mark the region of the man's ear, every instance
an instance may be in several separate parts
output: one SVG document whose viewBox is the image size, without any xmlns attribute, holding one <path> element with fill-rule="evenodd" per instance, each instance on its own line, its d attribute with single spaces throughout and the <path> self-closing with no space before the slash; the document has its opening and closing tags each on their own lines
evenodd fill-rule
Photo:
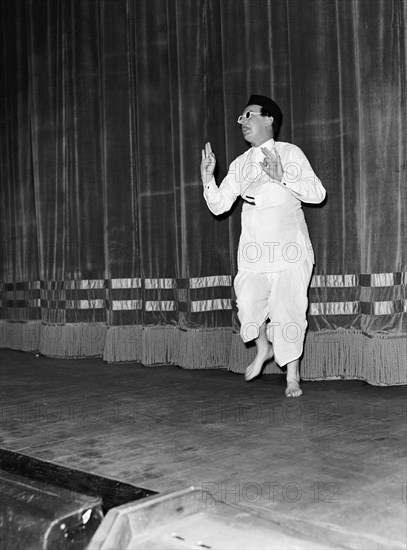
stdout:
<svg viewBox="0 0 407 550">
<path fill-rule="evenodd" d="M 266 125 L 267 127 L 271 127 L 274 121 L 274 118 L 271 116 L 267 116 L 266 119 Z"/>
</svg>

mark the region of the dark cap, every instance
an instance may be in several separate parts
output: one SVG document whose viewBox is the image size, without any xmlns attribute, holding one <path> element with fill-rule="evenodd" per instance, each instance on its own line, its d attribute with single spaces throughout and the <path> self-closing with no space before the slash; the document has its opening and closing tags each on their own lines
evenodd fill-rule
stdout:
<svg viewBox="0 0 407 550">
<path fill-rule="evenodd" d="M 283 117 L 282 113 L 278 105 L 271 99 L 265 96 L 259 95 L 251 95 L 247 104 L 247 106 L 252 105 L 259 105 L 267 110 L 273 118 L 276 123 L 281 127 Z"/>
</svg>

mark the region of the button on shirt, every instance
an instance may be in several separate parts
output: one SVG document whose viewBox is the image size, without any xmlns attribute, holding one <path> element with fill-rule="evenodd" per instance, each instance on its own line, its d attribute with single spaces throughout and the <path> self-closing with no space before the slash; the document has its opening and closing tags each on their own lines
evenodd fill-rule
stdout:
<svg viewBox="0 0 407 550">
<path fill-rule="evenodd" d="M 271 139 L 259 147 L 252 147 L 233 161 L 226 176 L 218 188 L 214 178 L 204 185 L 204 197 L 211 212 L 217 216 L 229 210 L 239 195 L 245 200 L 243 205 L 241 218 L 242 226 L 238 252 L 238 269 L 255 272 L 274 272 L 294 269 L 303 263 L 309 254 L 314 262 L 314 255 L 301 203 L 319 203 L 324 200 L 326 192 L 302 150 L 295 145 Z M 283 180 L 279 183 L 275 182 L 264 172 L 259 163 L 265 159 L 261 147 L 278 151 L 283 167 Z"/>
</svg>

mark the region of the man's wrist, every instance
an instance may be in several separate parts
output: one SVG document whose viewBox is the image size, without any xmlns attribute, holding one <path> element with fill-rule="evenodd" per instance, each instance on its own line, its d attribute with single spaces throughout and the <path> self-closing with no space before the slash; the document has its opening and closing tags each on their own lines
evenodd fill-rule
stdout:
<svg viewBox="0 0 407 550">
<path fill-rule="evenodd" d="M 206 173 L 207 174 L 201 174 L 201 178 L 203 185 L 207 185 L 213 178 L 213 174 L 210 175 Z"/>
</svg>

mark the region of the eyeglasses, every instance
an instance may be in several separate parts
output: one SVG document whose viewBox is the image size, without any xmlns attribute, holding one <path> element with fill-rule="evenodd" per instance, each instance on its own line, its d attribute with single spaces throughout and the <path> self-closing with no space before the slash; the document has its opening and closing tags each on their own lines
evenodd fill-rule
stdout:
<svg viewBox="0 0 407 550">
<path fill-rule="evenodd" d="M 239 116 L 237 120 L 238 123 L 241 124 L 247 120 L 249 120 L 252 116 L 257 115 L 261 115 L 261 113 L 260 112 L 256 112 L 248 111 L 242 115 Z"/>
</svg>

